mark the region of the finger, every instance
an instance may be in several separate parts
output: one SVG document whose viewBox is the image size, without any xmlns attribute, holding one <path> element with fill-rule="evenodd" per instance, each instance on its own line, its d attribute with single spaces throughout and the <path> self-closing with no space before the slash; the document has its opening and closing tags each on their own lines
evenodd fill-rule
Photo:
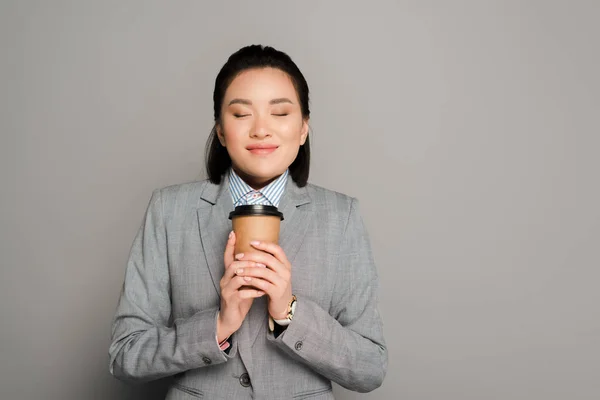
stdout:
<svg viewBox="0 0 600 400">
<path fill-rule="evenodd" d="M 278 274 L 269 268 L 253 267 L 242 269 L 236 271 L 236 275 L 244 277 L 259 278 L 265 280 L 274 285 L 277 286 L 281 285 L 285 283 L 282 277 Z"/>
<path fill-rule="evenodd" d="M 275 285 L 268 281 L 260 278 L 255 278 L 246 276 L 244 277 L 239 277 L 243 283 L 243 286 L 250 286 L 256 289 L 264 292 L 268 295 L 272 295 L 271 294 L 275 288 Z M 232 282 L 238 280 L 238 276 L 232 280 Z M 242 289 L 242 291 L 247 289 Z"/>
<path fill-rule="evenodd" d="M 251 260 L 264 265 L 276 272 L 283 271 L 281 270 L 286 268 L 272 255 L 263 251 L 251 251 L 245 253 L 241 255 L 237 255 L 236 258 L 238 260 Z"/>
<path fill-rule="evenodd" d="M 273 255 L 280 263 L 287 267 L 290 264 L 285 253 L 282 248 L 278 245 L 274 243 L 258 241 L 251 241 L 250 243 L 253 247 Z"/>
<path fill-rule="evenodd" d="M 256 263 L 253 261 L 246 260 L 244 261 L 233 261 L 225 271 L 222 280 L 223 284 L 226 285 L 229 281 L 238 271 L 242 272 L 246 269 L 256 267 Z"/>
<path fill-rule="evenodd" d="M 266 294 L 270 294 L 271 290 L 276 286 L 265 280 L 258 278 L 236 276 L 231 279 L 229 283 L 222 291 L 222 296 L 227 297 L 240 291 L 247 290 L 260 290 L 266 292 Z"/>
<path fill-rule="evenodd" d="M 245 286 L 251 286 L 249 282 L 253 279 L 250 277 L 234 276 L 224 287 L 222 290 L 222 295 L 226 295 L 234 292 Z"/>
<path fill-rule="evenodd" d="M 265 292 L 260 290 L 254 289 L 244 289 L 237 291 L 237 292 L 240 299 L 257 298 L 262 296 L 265 295 Z"/>
<path fill-rule="evenodd" d="M 224 264 L 226 268 L 234 261 L 234 248 L 236 239 L 235 234 L 232 230 L 229 234 L 228 240 L 226 246 L 224 253 Z"/>
</svg>

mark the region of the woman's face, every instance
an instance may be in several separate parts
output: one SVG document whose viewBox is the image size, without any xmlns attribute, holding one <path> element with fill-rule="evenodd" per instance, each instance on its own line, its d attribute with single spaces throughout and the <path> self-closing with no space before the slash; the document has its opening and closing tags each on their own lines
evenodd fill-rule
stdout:
<svg viewBox="0 0 600 400">
<path fill-rule="evenodd" d="M 281 175 L 294 161 L 301 145 L 305 143 L 308 133 L 308 121 L 303 118 L 297 93 L 289 76 L 282 70 L 271 68 L 245 70 L 235 78 L 226 90 L 221 110 L 221 122 L 217 126 L 217 132 L 220 142 L 227 150 L 235 170 L 249 185 L 256 189 L 260 189 Z"/>
</svg>

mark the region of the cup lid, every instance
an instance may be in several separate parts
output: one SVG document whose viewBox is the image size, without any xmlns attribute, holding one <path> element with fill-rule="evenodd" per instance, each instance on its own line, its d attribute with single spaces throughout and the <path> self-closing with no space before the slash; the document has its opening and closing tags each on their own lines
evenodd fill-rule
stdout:
<svg viewBox="0 0 600 400">
<path fill-rule="evenodd" d="M 283 215 L 275 206 L 263 205 L 243 205 L 235 207 L 237 208 L 229 214 L 229 219 L 239 216 L 274 216 L 278 217 L 282 220 L 284 219 Z"/>
</svg>

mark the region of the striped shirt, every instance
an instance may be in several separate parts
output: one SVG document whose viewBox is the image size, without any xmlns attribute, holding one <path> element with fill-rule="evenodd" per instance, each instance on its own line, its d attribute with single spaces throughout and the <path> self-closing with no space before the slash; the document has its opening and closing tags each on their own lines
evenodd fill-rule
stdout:
<svg viewBox="0 0 600 400">
<path fill-rule="evenodd" d="M 270 205 L 278 207 L 286 185 L 289 171 L 287 170 L 275 180 L 261 189 L 255 190 L 240 178 L 231 167 L 230 169 L 229 180 L 229 186 L 234 206 L 235 207 L 242 205 L 252 205 L 256 204 L 261 205 Z"/>
</svg>

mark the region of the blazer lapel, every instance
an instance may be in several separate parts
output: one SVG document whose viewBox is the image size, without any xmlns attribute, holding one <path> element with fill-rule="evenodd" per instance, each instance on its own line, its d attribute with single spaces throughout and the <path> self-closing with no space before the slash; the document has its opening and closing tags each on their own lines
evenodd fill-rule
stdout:
<svg viewBox="0 0 600 400">
<path fill-rule="evenodd" d="M 306 187 L 300 189 L 289 177 L 286 189 L 280 203 L 280 210 L 284 215 L 284 219 L 281 224 L 279 244 L 282 248 L 293 267 L 293 261 L 301 245 L 311 220 L 311 200 Z"/>
<path fill-rule="evenodd" d="M 280 202 L 279 209 L 284 214 L 284 219 L 281 224 L 280 232 L 279 245 L 284 251 L 292 266 L 292 275 L 294 272 L 294 259 L 300 248 L 308 227 L 311 221 L 311 217 L 310 213 L 311 209 L 310 204 L 311 200 L 308 194 L 306 187 L 300 189 L 289 176 L 285 191 Z M 246 318 L 247 324 L 241 336 L 252 346 L 261 330 L 268 328 L 268 309 L 266 296 L 255 300 Z"/>
<path fill-rule="evenodd" d="M 228 176 L 226 173 L 220 185 L 208 183 L 200 197 L 206 202 L 200 206 L 197 211 L 198 222 L 203 249 L 211 277 L 216 291 L 220 296 L 220 281 L 223 275 L 224 271 L 223 255 L 231 228 L 231 224 L 228 218 L 229 212 L 233 210 L 233 205 L 229 189 Z"/>
</svg>

